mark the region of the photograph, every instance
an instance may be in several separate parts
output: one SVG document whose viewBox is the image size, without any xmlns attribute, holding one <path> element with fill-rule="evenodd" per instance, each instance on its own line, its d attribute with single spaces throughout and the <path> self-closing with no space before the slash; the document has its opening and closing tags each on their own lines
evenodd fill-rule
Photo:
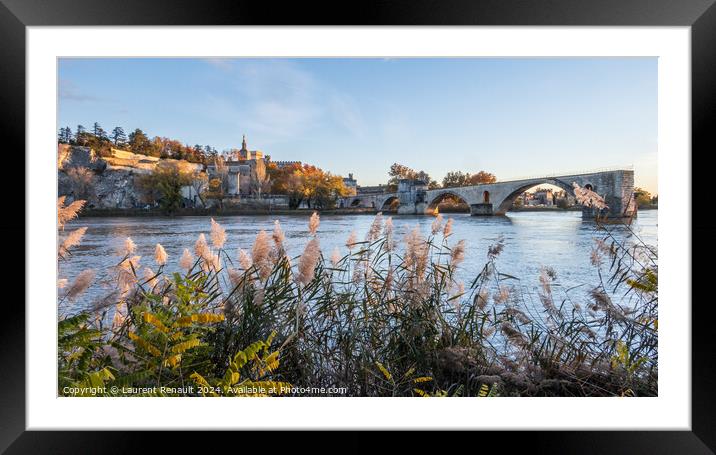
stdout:
<svg viewBox="0 0 716 455">
<path fill-rule="evenodd" d="M 613 397 L 659 397 L 657 57 L 394 57 L 268 57 L 58 57 L 57 62 L 57 397 Z"/>
</svg>

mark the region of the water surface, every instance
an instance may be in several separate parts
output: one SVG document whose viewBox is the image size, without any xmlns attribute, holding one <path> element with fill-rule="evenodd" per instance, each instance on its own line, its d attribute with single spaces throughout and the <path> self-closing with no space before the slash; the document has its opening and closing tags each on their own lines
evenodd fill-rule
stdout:
<svg viewBox="0 0 716 455">
<path fill-rule="evenodd" d="M 516 212 L 504 217 L 472 217 L 467 214 L 449 214 L 454 220 L 452 243 L 462 239 L 466 239 L 467 253 L 459 274 L 468 286 L 485 264 L 488 247 L 500 238 L 504 239 L 505 247 L 497 262 L 499 271 L 519 278 L 524 290 L 533 291 L 538 285 L 541 266 L 550 266 L 557 274 L 557 286 L 563 290 L 574 288 L 570 293 L 587 293 L 598 281 L 597 270 L 590 264 L 590 253 L 596 239 L 602 238 L 604 234 L 597 231 L 594 222 L 583 221 L 579 212 Z M 88 228 L 81 245 L 73 250 L 73 257 L 59 263 L 59 277 L 72 279 L 82 270 L 93 267 L 98 273 L 98 281 L 108 278 L 107 271 L 121 259 L 116 254 L 117 248 L 128 235 L 137 245 L 137 254 L 142 256 L 141 264 L 157 269 L 153 259 L 154 245 L 159 242 L 164 246 L 169 256 L 168 271 L 177 270 L 179 258 L 184 248 L 192 250 L 199 233 L 205 233 L 209 240 L 210 222 L 209 217 L 187 217 L 165 218 L 141 217 L 123 218 L 82 218 L 69 224 L 66 231 L 83 225 Z M 215 217 L 227 229 L 227 251 L 236 259 L 239 247 L 250 251 L 255 235 L 262 229 L 271 232 L 275 218 L 279 220 L 286 236 L 287 251 L 292 256 L 299 255 L 310 238 L 307 229 L 308 217 L 298 215 Z M 367 215 L 326 215 L 321 217 L 318 234 L 325 257 L 329 257 L 334 247 L 339 247 L 343 254 L 347 252 L 345 242 L 351 231 L 355 230 L 360 240 L 364 238 L 374 217 Z M 647 244 L 657 246 L 657 210 L 641 211 L 629 228 L 619 225 L 609 225 L 610 229 L 618 239 L 628 245 L 638 242 L 637 235 Z M 424 234 L 428 234 L 433 218 L 429 216 L 394 216 L 395 231 L 398 239 L 418 224 Z M 109 292 L 96 284 L 76 304 L 80 306 L 88 306 L 94 298 Z"/>
</svg>

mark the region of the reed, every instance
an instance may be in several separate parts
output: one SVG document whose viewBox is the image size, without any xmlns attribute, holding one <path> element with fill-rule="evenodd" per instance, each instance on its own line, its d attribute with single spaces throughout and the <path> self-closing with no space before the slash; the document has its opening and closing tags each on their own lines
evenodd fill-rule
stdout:
<svg viewBox="0 0 716 455">
<path fill-rule="evenodd" d="M 345 246 L 325 257 L 320 248 L 319 217 L 311 216 L 307 228 L 310 238 L 299 257 L 287 257 L 280 224 L 274 223 L 272 237 L 260 230 L 250 253 L 238 251 L 238 269 L 223 263 L 226 231 L 211 219 L 212 250 L 202 233 L 194 246 L 195 257 L 187 247 L 179 260 L 182 272 L 169 274 L 163 271 L 169 259 L 159 244 L 152 253 L 159 269 L 141 268 L 139 253 L 129 238 L 123 244 L 122 257 L 115 267 L 115 280 L 104 305 L 88 310 L 60 315 L 59 385 L 87 383 L 178 386 L 190 384 L 205 391 L 194 395 L 237 395 L 235 385 L 285 385 L 344 388 L 352 396 L 657 396 L 658 362 L 657 264 L 656 249 L 640 244 L 628 247 L 619 243 L 604 225 L 604 238 L 595 244 L 591 259 L 601 278 L 584 298 L 567 291 L 557 291 L 558 275 L 548 267 L 541 268 L 537 296 L 520 285 L 520 279 L 499 272 L 499 256 L 506 246 L 501 239 L 486 249 L 484 266 L 468 285 L 456 278 L 465 254 L 465 240 L 452 240 L 452 219 L 436 218 L 428 233 L 415 228 L 401 241 L 394 238 L 392 219 L 377 215 L 363 242 L 352 232 Z M 94 271 L 75 278 L 64 293 L 75 298 L 90 285 Z"/>
</svg>

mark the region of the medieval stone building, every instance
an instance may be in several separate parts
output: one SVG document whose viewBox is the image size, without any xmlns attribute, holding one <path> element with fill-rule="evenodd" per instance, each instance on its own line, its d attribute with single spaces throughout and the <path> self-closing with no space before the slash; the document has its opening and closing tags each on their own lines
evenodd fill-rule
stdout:
<svg viewBox="0 0 716 455">
<path fill-rule="evenodd" d="M 343 182 L 345 187 L 346 187 L 347 192 L 344 196 L 356 196 L 357 192 L 357 182 L 354 178 L 352 173 L 349 173 L 347 178 L 343 178 Z"/>
<path fill-rule="evenodd" d="M 265 180 L 266 172 L 266 161 L 262 152 L 258 150 L 248 151 L 245 135 L 243 137 L 241 149 L 232 149 L 217 157 L 216 161 L 207 165 L 207 171 L 209 179 L 220 178 L 227 181 L 225 190 L 228 196 L 249 196 L 261 194 L 261 186 Z"/>
</svg>

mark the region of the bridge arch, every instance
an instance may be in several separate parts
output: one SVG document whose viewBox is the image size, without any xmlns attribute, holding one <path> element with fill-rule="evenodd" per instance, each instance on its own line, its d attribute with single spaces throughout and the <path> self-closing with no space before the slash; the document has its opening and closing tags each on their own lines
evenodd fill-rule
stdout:
<svg viewBox="0 0 716 455">
<path fill-rule="evenodd" d="M 391 195 L 379 201 L 379 205 L 376 208 L 381 211 L 396 210 L 397 212 L 397 207 L 400 201 L 399 197 L 396 195 Z"/>
<path fill-rule="evenodd" d="M 556 186 L 566 191 L 567 194 L 574 196 L 574 190 L 571 184 L 558 179 L 550 178 L 543 179 L 536 179 L 517 187 L 507 195 L 496 205 L 495 214 L 505 214 L 512 206 L 517 197 L 529 189 L 544 184 L 548 184 Z"/>
<path fill-rule="evenodd" d="M 432 198 L 428 203 L 426 210 L 427 213 L 433 212 L 437 208 L 439 204 L 447 200 L 454 200 L 465 205 L 465 211 L 469 213 L 469 203 L 466 198 L 461 195 L 456 191 L 447 190 L 440 192 L 432 197 Z"/>
</svg>

